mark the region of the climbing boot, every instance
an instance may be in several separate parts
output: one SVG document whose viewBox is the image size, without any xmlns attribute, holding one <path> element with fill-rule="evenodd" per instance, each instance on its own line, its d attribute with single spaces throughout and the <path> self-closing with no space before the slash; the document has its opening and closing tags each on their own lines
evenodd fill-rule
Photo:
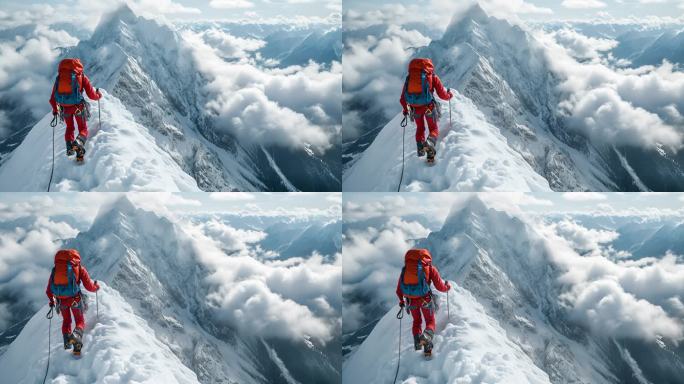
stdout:
<svg viewBox="0 0 684 384">
<path fill-rule="evenodd" d="M 434 332 L 432 330 L 426 329 L 420 336 L 420 341 L 424 348 L 424 355 L 426 358 L 430 358 L 432 354 L 433 345 L 432 341 L 434 336 Z"/>
<path fill-rule="evenodd" d="M 71 334 L 63 334 L 63 337 L 64 349 L 67 350 L 72 348 L 72 341 L 73 335 Z"/>
<path fill-rule="evenodd" d="M 79 328 L 76 328 L 73 333 L 73 339 L 74 339 L 73 343 L 74 347 L 73 352 L 74 355 L 78 356 L 81 354 L 81 350 L 83 346 L 82 342 L 83 330 Z"/>
<path fill-rule="evenodd" d="M 422 157 L 425 156 L 426 152 L 425 151 L 425 146 L 423 142 L 417 142 L 417 155 L 418 157 Z"/>
<path fill-rule="evenodd" d="M 427 155 L 427 162 L 430 163 L 434 163 L 435 158 L 436 154 L 436 143 L 437 139 L 434 137 L 430 136 L 426 141 L 424 147 L 425 145 L 425 151 Z"/>
<path fill-rule="evenodd" d="M 417 352 L 418 351 L 422 349 L 421 339 L 420 341 L 420 335 L 413 335 L 414 341 L 414 348 Z"/>
<path fill-rule="evenodd" d="M 84 156 L 86 152 L 85 149 L 85 145 L 86 139 L 83 135 L 78 135 L 76 139 L 71 143 L 73 143 L 72 148 L 75 151 L 76 155 L 76 159 L 78 162 L 82 162 L 84 160 Z"/>
<path fill-rule="evenodd" d="M 73 142 L 71 141 L 66 141 L 66 155 L 69 157 L 74 155 L 75 153 L 74 149 L 73 148 Z"/>
</svg>

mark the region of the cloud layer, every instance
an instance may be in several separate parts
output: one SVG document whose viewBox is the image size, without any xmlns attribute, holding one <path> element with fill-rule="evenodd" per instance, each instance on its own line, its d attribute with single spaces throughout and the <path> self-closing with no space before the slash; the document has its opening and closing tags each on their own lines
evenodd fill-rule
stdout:
<svg viewBox="0 0 684 384">
<path fill-rule="evenodd" d="M 210 96 L 206 108 L 215 120 L 218 129 L 227 132 L 248 143 L 282 146 L 295 149 L 309 148 L 322 153 L 330 148 L 341 128 L 341 64 L 336 62 L 328 69 L 312 62 L 304 67 L 292 67 L 281 69 L 270 69 L 260 68 L 252 61 L 227 62 L 221 57 L 227 49 L 213 48 L 204 41 L 202 36 L 186 31 L 184 38 L 188 52 L 194 57 L 198 70 L 210 80 L 206 90 Z M 226 33 L 211 35 L 228 44 L 233 55 L 242 56 L 257 44 L 253 41 L 230 39 Z"/>
<path fill-rule="evenodd" d="M 599 57 L 599 53 L 612 45 L 611 41 L 583 37 L 577 33 L 560 31 L 550 35 L 536 34 L 545 47 L 551 70 L 561 77 L 562 82 L 558 89 L 563 98 L 558 108 L 566 117 L 570 127 L 579 131 L 597 142 L 616 145 L 624 145 L 650 149 L 664 149 L 674 152 L 680 150 L 684 145 L 684 75 L 667 61 L 658 67 L 648 66 L 635 69 L 614 67 Z M 572 56 L 581 56 L 590 60 L 581 64 Z"/>
<path fill-rule="evenodd" d="M 269 260 L 258 257 L 261 252 L 256 243 L 265 235 L 258 231 L 238 230 L 216 221 L 207 225 L 202 225 L 189 230 L 200 262 L 212 271 L 206 279 L 209 289 L 206 299 L 218 322 L 223 322 L 245 333 L 268 337 L 286 338 L 301 341 L 308 336 L 325 344 L 339 333 L 341 306 L 341 295 L 339 291 L 341 280 L 341 255 L 337 255 L 333 263 L 326 262 L 320 255 L 304 255 L 284 260 Z"/>
</svg>

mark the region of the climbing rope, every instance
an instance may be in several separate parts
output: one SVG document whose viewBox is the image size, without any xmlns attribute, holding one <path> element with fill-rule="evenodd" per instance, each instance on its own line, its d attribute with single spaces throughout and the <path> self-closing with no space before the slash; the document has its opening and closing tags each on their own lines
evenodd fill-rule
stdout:
<svg viewBox="0 0 684 384">
<path fill-rule="evenodd" d="M 49 323 L 48 342 L 48 358 L 47 363 L 43 384 L 45 384 L 49 370 L 50 358 L 51 335 L 51 321 L 53 317 L 53 311 L 54 307 L 50 307 L 50 309 L 46 316 L 47 319 L 49 319 Z"/>
<path fill-rule="evenodd" d="M 53 178 L 54 169 L 55 157 L 55 131 L 58 121 L 58 114 L 54 114 L 50 125 L 52 128 L 52 163 L 50 176 L 48 185 L 47 192 L 50 192 L 51 183 Z"/>
<path fill-rule="evenodd" d="M 396 316 L 399 321 L 399 334 L 398 355 L 398 360 L 394 379 L 393 383 L 396 384 L 396 381 L 398 376 L 400 364 L 401 356 L 401 347 L 402 325 L 402 321 L 404 314 L 403 312 L 404 308 L 400 306 L 400 309 Z"/>
<path fill-rule="evenodd" d="M 400 192 L 401 186 L 403 181 L 405 162 L 405 137 L 406 127 L 408 124 L 408 115 L 405 115 L 403 119 L 400 124 L 403 130 L 402 135 L 402 166 L 399 184 L 396 192 Z"/>
</svg>

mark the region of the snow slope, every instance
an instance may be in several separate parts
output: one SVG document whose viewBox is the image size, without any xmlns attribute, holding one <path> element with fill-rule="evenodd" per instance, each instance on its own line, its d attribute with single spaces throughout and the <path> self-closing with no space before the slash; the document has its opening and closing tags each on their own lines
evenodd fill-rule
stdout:
<svg viewBox="0 0 684 384">
<path fill-rule="evenodd" d="M 74 156 L 68 158 L 65 153 L 64 136 L 65 125 L 61 122 L 55 129 L 55 154 L 54 173 L 50 191 L 200 191 L 195 180 L 182 170 L 169 154 L 156 145 L 154 139 L 143 126 L 137 123 L 131 114 L 116 97 L 102 90 L 104 96 L 101 102 L 102 128 L 97 125 L 97 102 L 90 102 L 92 116 L 89 128 L 91 137 L 86 144 L 86 161 L 82 164 L 76 164 Z M 21 144 L 0 168 L 0 191 L 47 191 L 52 165 L 52 129 L 49 125 L 52 115 L 46 115 L 30 132 Z"/>
<path fill-rule="evenodd" d="M 613 191 L 674 190 L 684 188 L 679 156 L 672 157 L 662 152 L 594 143 L 569 127 L 558 106 L 563 99 L 557 87 L 562 81 L 548 62 L 546 49 L 531 33 L 521 27 L 488 15 L 477 4 L 449 26 L 441 38 L 416 51 L 414 57 L 431 57 L 444 84 L 458 91 L 452 103 L 453 127 L 449 128 L 449 113 L 446 107 L 440 123 L 444 131 L 438 145 L 437 166 L 429 168 L 415 156 L 414 125 L 409 123 L 405 139 L 406 169 L 400 191 L 544 191 Z M 358 159 L 343 174 L 343 189 L 353 191 L 397 191 L 401 171 L 401 115 L 397 115 L 380 131 L 372 145 L 360 154 L 344 154 Z"/>
<path fill-rule="evenodd" d="M 157 339 L 153 330 L 144 319 L 135 314 L 134 310 L 117 291 L 101 283 L 102 289 L 98 292 L 99 300 L 99 319 L 97 318 L 94 294 L 90 296 L 90 307 L 86 315 L 86 328 L 83 353 L 80 359 L 75 359 L 69 351 L 65 351 L 62 346 L 61 317 L 55 313 L 52 322 L 50 336 L 50 369 L 48 373 L 46 383 L 86 383 L 199 383 L 195 374 L 184 365 L 179 360 L 169 348 Z M 47 305 L 32 317 L 17 338 L 0 358 L 0 370 L 3 382 L 21 384 L 41 383 L 45 373 L 48 355 L 47 351 L 49 322 L 44 316 L 48 311 Z"/>
<path fill-rule="evenodd" d="M 415 352 L 410 332 L 411 320 L 410 315 L 405 315 L 402 321 L 401 350 L 401 362 L 396 383 L 427 384 L 457 383 L 461 384 L 500 383 L 520 383 L 533 384 L 550 383 L 548 376 L 540 369 L 533 362 L 517 344 L 510 340 L 498 321 L 487 314 L 485 309 L 467 290 L 455 286 L 450 293 L 449 303 L 452 319 L 447 319 L 446 304 L 446 295 L 441 295 L 440 304 L 441 308 L 436 317 L 437 327 L 432 361 L 426 361 L 421 351 Z M 343 383 L 390 383 L 395 374 L 398 361 L 397 349 L 399 323 L 393 310 L 382 318 L 363 344 L 359 348 L 344 364 Z"/>
</svg>

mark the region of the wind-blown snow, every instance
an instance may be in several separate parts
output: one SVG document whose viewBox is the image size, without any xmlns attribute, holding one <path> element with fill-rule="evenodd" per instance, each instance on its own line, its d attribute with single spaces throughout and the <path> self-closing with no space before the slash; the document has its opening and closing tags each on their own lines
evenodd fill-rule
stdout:
<svg viewBox="0 0 684 384">
<path fill-rule="evenodd" d="M 426 361 L 421 351 L 416 352 L 413 347 L 413 342 L 410 332 L 411 316 L 405 314 L 402 324 L 401 362 L 397 382 L 409 384 L 437 384 L 448 383 L 471 384 L 520 383 L 533 384 L 550 383 L 548 375 L 537 367 L 534 363 L 516 343 L 510 340 L 506 332 L 499 324 L 497 320 L 489 316 L 483 306 L 466 290 L 456 286 L 450 293 L 449 301 L 451 320 L 447 319 L 446 302 L 446 295 L 441 295 L 440 303 L 441 307 L 436 316 L 437 330 L 434 342 L 433 357 L 432 361 Z M 396 310 L 392 309 L 384 316 L 361 346 L 345 363 L 343 369 L 343 383 L 390 383 L 394 376 L 398 358 L 397 350 L 399 335 L 399 321 L 395 318 Z"/>
<path fill-rule="evenodd" d="M 132 383 L 199 383 L 195 374 L 184 365 L 169 348 L 157 339 L 153 330 L 144 319 L 135 314 L 131 305 L 126 302 L 117 291 L 100 282 L 102 289 L 98 292 L 99 300 L 99 318 L 98 320 L 94 293 L 90 297 L 90 307 L 86 315 L 86 326 L 82 356 L 78 360 L 73 357 L 71 351 L 65 351 L 62 346 L 61 317 L 55 313 L 52 322 L 50 336 L 50 367 L 46 383 Z M 21 384 L 32 384 L 42 382 L 47 364 L 48 352 L 47 352 L 49 321 L 44 317 L 48 310 L 47 304 L 30 320 L 16 339 L 0 358 L 0 370 L 3 382 Z"/>
<path fill-rule="evenodd" d="M 54 137 L 55 153 L 54 175 L 50 191 L 200 191 L 196 182 L 175 163 L 170 155 L 157 146 L 146 128 L 137 123 L 131 114 L 115 96 L 101 90 L 103 97 L 100 101 L 102 126 L 98 124 L 98 103 L 90 101 L 91 117 L 89 124 L 89 139 L 86 144 L 86 161 L 82 164 L 76 164 L 74 156 L 68 158 L 65 153 L 64 134 L 65 125 L 61 121 L 55 129 Z M 47 191 L 52 163 L 52 129 L 49 125 L 53 115 L 48 114 L 31 131 L 22 143 L 0 167 L 0 191 Z"/>
</svg>

